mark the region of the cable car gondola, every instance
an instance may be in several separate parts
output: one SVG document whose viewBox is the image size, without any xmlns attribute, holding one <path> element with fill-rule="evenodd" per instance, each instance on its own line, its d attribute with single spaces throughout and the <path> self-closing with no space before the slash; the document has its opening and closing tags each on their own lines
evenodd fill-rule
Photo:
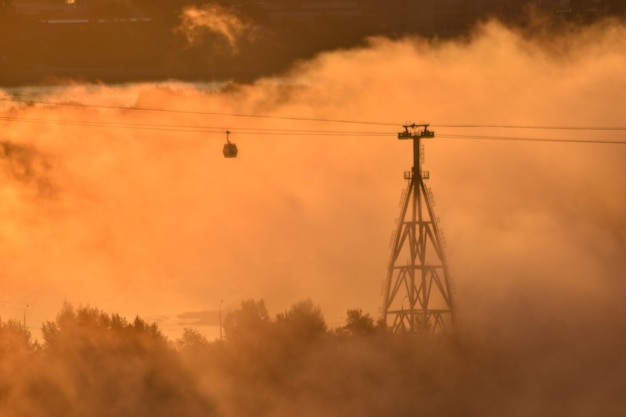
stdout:
<svg viewBox="0 0 626 417">
<path fill-rule="evenodd" d="M 229 137 L 230 131 L 226 131 L 227 137 L 227 142 L 228 143 L 224 144 L 223 150 L 223 154 L 225 158 L 236 158 L 238 153 L 238 149 L 236 145 L 236 144 L 230 142 Z"/>
</svg>

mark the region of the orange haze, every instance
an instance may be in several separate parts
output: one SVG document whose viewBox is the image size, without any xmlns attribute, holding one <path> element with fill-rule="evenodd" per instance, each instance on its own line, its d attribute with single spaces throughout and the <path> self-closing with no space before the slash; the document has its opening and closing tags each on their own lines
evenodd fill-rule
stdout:
<svg viewBox="0 0 626 417">
<path fill-rule="evenodd" d="M 75 85 L 19 92 L 32 101 L 272 116 L 392 122 L 391 126 L 377 126 L 66 106 L 29 105 L 0 100 L 3 150 L 0 190 L 0 316 L 22 320 L 24 312 L 31 328 L 55 316 L 64 300 L 160 322 L 167 333 L 180 331 L 179 313 L 222 309 L 229 310 L 249 298 L 263 298 L 273 313 L 308 297 L 321 307 L 331 328 L 342 324 L 346 309 L 359 307 L 377 316 L 389 253 L 388 245 L 404 183 L 402 172 L 412 167 L 410 143 L 396 141 L 396 134 L 406 122 L 430 122 L 438 137 L 426 144 L 426 164 L 448 246 L 448 257 L 464 326 L 507 334 L 515 318 L 532 327 L 547 320 L 567 327 L 580 318 L 595 319 L 624 313 L 626 246 L 626 145 L 511 143 L 454 139 L 449 134 L 588 139 L 624 139 L 624 131 L 505 130 L 442 127 L 449 124 L 584 126 L 625 126 L 626 116 L 626 27 L 616 24 L 604 24 L 566 35 L 527 38 L 491 22 L 478 29 L 468 41 L 428 42 L 421 39 L 372 39 L 365 48 L 323 54 L 276 79 L 263 79 L 249 85 L 197 85 L 174 82 L 121 85 Z M 287 135 L 268 132 L 263 129 L 383 132 L 387 136 Z M 221 154 L 227 128 L 240 150 L 240 158 L 226 161 Z M 220 133 L 185 133 L 186 126 L 204 126 Z M 18 92 L 0 90 L 0 98 L 7 99 Z"/>
</svg>

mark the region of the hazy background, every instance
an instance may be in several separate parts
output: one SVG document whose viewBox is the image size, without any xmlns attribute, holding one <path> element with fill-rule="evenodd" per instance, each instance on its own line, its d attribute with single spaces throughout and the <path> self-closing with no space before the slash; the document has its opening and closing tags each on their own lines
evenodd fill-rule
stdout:
<svg viewBox="0 0 626 417">
<path fill-rule="evenodd" d="M 1 90 L 0 229 L 0 317 L 25 319 L 36 335 L 41 323 L 54 317 L 64 301 L 90 305 L 129 317 L 139 314 L 173 336 L 192 324 L 210 337 L 217 337 L 216 310 L 228 311 L 247 298 L 263 298 L 273 314 L 306 297 L 319 304 L 330 327 L 341 325 L 348 308 L 359 307 L 377 317 L 379 313 L 391 237 L 404 183 L 402 174 L 412 166 L 411 144 L 395 139 L 403 123 L 429 122 L 437 137 L 426 143 L 426 163 L 444 233 L 463 328 L 471 332 L 513 339 L 539 331 L 570 331 L 583 334 L 606 325 L 623 345 L 626 248 L 626 145 L 484 141 L 454 138 L 449 135 L 514 136 L 538 138 L 624 139 L 624 132 L 457 128 L 445 127 L 454 124 L 553 126 L 623 126 L 626 113 L 626 28 L 616 21 L 607 21 L 555 35 L 521 35 L 496 23 L 483 24 L 467 39 L 452 41 L 371 38 L 366 47 L 326 53 L 295 65 L 288 73 L 247 84 L 192 84 L 170 81 L 121 85 L 66 85 L 48 89 Z M 391 126 L 378 126 L 164 112 L 121 110 L 114 107 L 138 107 L 184 111 L 386 122 Z M 279 135 L 261 129 L 297 129 L 315 131 L 383 132 L 387 136 Z M 228 128 L 241 153 L 236 160 L 225 160 L 220 153 Z M 91 108 L 7 102 L 14 97 L 40 102 L 79 103 L 112 108 Z M 207 133 L 184 132 L 188 126 L 206 126 Z"/>
</svg>

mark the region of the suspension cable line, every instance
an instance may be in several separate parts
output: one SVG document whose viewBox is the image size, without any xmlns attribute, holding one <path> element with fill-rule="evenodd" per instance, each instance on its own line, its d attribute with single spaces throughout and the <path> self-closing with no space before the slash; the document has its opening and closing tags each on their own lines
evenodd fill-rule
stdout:
<svg viewBox="0 0 626 417">
<path fill-rule="evenodd" d="M 233 127 L 137 123 L 129 123 L 98 121 L 33 118 L 14 116 L 0 116 L 0 121 L 40 124 L 54 124 L 68 126 L 147 130 L 170 132 L 222 134 L 227 130 L 233 130 Z M 0 98 L 0 101 L 24 103 L 30 105 L 35 104 L 49 106 L 66 106 L 115 110 L 151 111 L 190 114 L 283 120 L 298 121 L 311 121 L 333 123 L 345 123 L 378 126 L 400 126 L 398 123 L 359 121 L 335 119 L 277 116 L 254 114 L 244 114 L 192 111 L 158 108 L 93 105 L 78 103 L 71 103 L 19 100 L 15 98 Z M 241 127 L 237 129 L 237 135 L 274 136 L 357 136 L 378 137 L 389 136 L 391 132 L 370 131 L 292 129 Z M 587 139 L 563 139 L 528 137 L 472 135 L 464 135 L 448 134 L 439 132 L 437 137 L 451 139 L 521 142 L 529 142 L 597 144 L 626 144 L 626 140 L 619 139 L 611 140 Z M 453 128 L 518 129 L 584 131 L 626 131 L 626 127 L 614 126 L 552 126 L 477 124 L 429 124 L 437 128 Z"/>
<path fill-rule="evenodd" d="M 317 118 L 303 117 L 281 116 L 274 116 L 258 114 L 231 113 L 184 110 L 130 106 L 116 106 L 94 105 L 70 102 L 66 103 L 60 102 L 34 101 L 30 100 L 21 100 L 13 98 L 0 98 L 0 101 L 21 103 L 29 105 L 63 106 L 98 109 L 133 111 L 144 111 L 173 113 L 231 117 L 248 118 L 271 119 L 278 120 L 303 121 L 324 122 L 367 125 L 384 126 L 398 126 L 399 123 L 384 122 L 345 120 L 343 119 Z"/>
<path fill-rule="evenodd" d="M 469 140 L 499 141 L 512 142 L 533 142 L 538 143 L 542 142 L 549 143 L 569 143 L 592 144 L 607 144 L 626 145 L 626 140 L 617 139 L 615 140 L 580 139 L 566 139 L 544 138 L 518 137 L 485 136 L 471 135 L 458 135 L 442 134 L 437 136 L 441 138 Z"/>
<path fill-rule="evenodd" d="M 20 103 L 28 105 L 59 106 L 100 109 L 127 111 L 143 111 L 201 115 L 246 118 L 253 118 L 279 120 L 294 121 L 305 121 L 331 123 L 355 124 L 375 126 L 391 126 L 395 127 L 403 125 L 402 123 L 394 122 L 386 122 L 324 118 L 318 118 L 291 116 L 277 116 L 258 114 L 215 112 L 188 110 L 131 106 L 117 106 L 99 105 L 71 102 L 60 102 L 38 101 L 26 100 L 14 98 L 0 98 L 0 101 Z M 500 124 L 460 124 L 430 123 L 430 126 L 437 128 L 459 128 L 470 129 L 479 128 L 543 130 L 604 131 L 626 131 L 626 126 L 568 126 L 546 125 L 522 125 Z"/>
<path fill-rule="evenodd" d="M 432 123 L 431 126 L 443 128 L 461 128 L 465 129 L 470 128 L 484 128 L 507 129 L 512 129 L 521 130 L 525 129 L 534 130 L 563 130 L 586 131 L 626 131 L 626 126 L 560 126 L 538 125 L 508 125 L 486 124 L 483 125 L 479 124 L 436 124 Z"/>
</svg>

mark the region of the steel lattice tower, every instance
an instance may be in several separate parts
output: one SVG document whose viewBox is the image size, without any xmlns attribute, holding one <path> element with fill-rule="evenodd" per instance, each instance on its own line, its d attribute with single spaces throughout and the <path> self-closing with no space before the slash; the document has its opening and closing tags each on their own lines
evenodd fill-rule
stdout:
<svg viewBox="0 0 626 417">
<path fill-rule="evenodd" d="M 434 203 L 431 190 L 423 182 L 429 178 L 429 171 L 422 171 L 423 155 L 422 139 L 434 138 L 434 132 L 429 130 L 427 124 L 419 125 L 404 125 L 405 131 L 398 134 L 398 140 L 413 140 L 414 164 L 412 170 L 403 175 L 408 182 L 408 188 L 402 202 L 401 213 L 396 231 L 392 240 L 392 252 L 384 292 L 383 319 L 392 332 L 431 333 L 451 333 L 454 322 L 454 304 L 452 286 L 448 271 L 443 245 L 441 232 L 433 210 Z"/>
</svg>

